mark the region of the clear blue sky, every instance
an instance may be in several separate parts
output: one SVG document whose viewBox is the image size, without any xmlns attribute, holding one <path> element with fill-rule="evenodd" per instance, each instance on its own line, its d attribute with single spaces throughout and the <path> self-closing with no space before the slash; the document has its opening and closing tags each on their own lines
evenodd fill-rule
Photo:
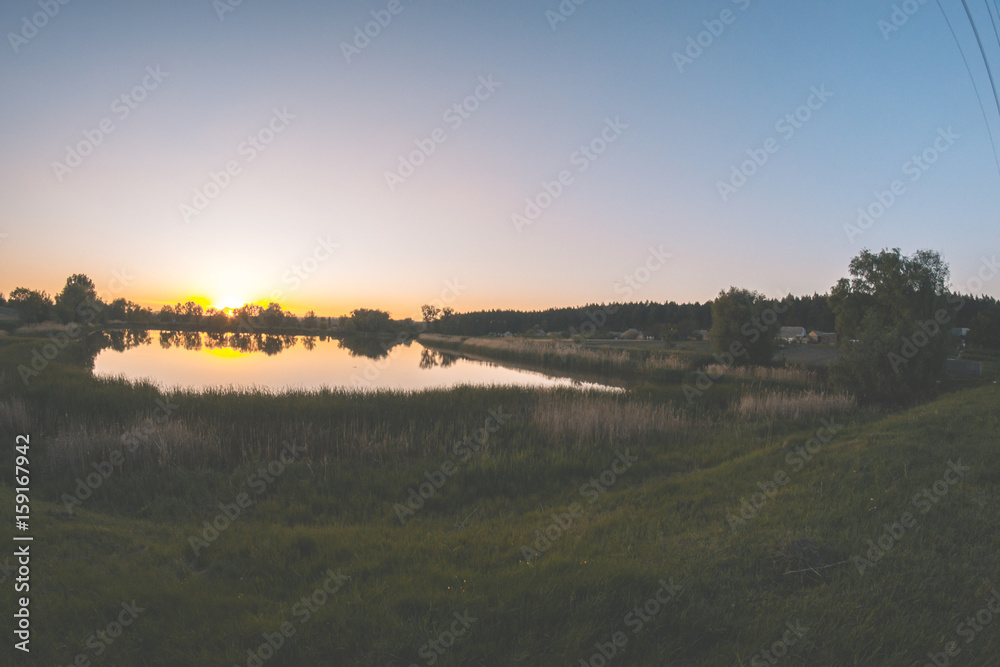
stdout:
<svg viewBox="0 0 1000 667">
<path fill-rule="evenodd" d="M 891 32 L 894 2 L 861 0 L 832 3 L 747 0 L 655 2 L 588 0 L 556 23 L 560 2 L 383 0 L 333 2 L 246 0 L 229 12 L 224 0 L 70 2 L 42 21 L 39 1 L 9 0 L 0 9 L 0 83 L 0 292 L 21 285 L 57 292 L 69 273 L 87 272 L 104 297 L 120 296 L 151 304 L 197 297 L 220 306 L 279 297 L 290 308 L 338 314 L 360 306 L 385 307 L 397 317 L 419 315 L 419 305 L 444 296 L 458 310 L 498 307 L 532 308 L 622 299 L 625 275 L 633 276 L 632 300 L 706 301 L 731 284 L 772 294 L 826 292 L 862 248 L 938 249 L 950 263 L 955 286 L 963 290 L 983 259 L 999 254 L 1000 178 L 993 150 L 1000 144 L 1000 118 L 981 53 L 960 0 L 941 0 L 963 47 L 956 43 L 936 2 L 911 2 L 916 11 Z M 996 0 L 968 0 L 994 75 L 1000 75 Z M 860 236 L 844 231 L 898 179 L 896 200 Z M 528 226 L 511 221 L 565 171 L 561 194 Z M 237 172 L 197 214 L 195 193 L 232 162 Z M 718 188 L 750 154 L 768 160 L 723 198 Z M 406 179 L 386 179 L 419 142 L 435 149 Z M 343 46 L 375 18 L 388 22 L 364 47 L 345 56 Z M 70 169 L 66 147 L 89 142 L 86 132 L 101 142 Z M 671 255 L 661 269 L 645 272 L 651 246 Z M 584 157 L 579 147 L 614 139 L 596 159 Z M 704 46 L 688 63 L 677 59 L 699 35 Z M 925 170 L 909 161 L 927 149 L 936 161 Z M 245 142 L 251 134 L 272 139 L 262 151 Z M 981 290 L 1000 297 L 1000 275 Z M 803 122 L 775 124 L 798 109 Z M 478 92 L 460 116 L 453 108 Z"/>
</svg>

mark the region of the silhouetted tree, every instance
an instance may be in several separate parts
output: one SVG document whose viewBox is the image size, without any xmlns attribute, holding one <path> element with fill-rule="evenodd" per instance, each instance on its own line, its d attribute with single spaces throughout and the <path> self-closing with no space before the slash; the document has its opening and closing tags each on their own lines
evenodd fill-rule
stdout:
<svg viewBox="0 0 1000 667">
<path fill-rule="evenodd" d="M 95 320 L 100 312 L 104 310 L 104 306 L 98 299 L 95 286 L 92 280 L 84 274 L 74 274 L 67 279 L 64 289 L 55 298 L 56 314 L 62 322 L 91 322 Z"/>
<path fill-rule="evenodd" d="M 49 318 L 54 306 L 53 301 L 46 292 L 31 290 L 20 286 L 11 291 L 8 300 L 8 305 L 13 308 L 24 323 L 35 323 L 43 321 Z"/>
<path fill-rule="evenodd" d="M 943 378 L 951 328 L 956 314 L 963 306 L 963 299 L 947 294 L 948 268 L 937 252 L 923 250 L 907 257 L 897 248 L 874 253 L 864 250 L 850 262 L 851 279 L 841 279 L 830 293 L 839 334 L 848 338 L 842 344 L 846 356 L 833 368 L 833 378 L 836 384 L 855 394 L 864 402 L 895 403 L 907 402 L 934 394 Z"/>
<path fill-rule="evenodd" d="M 977 314 L 970 326 L 966 341 L 968 346 L 972 347 L 992 349 L 1000 349 L 1000 313 L 983 311 Z"/>
<path fill-rule="evenodd" d="M 774 355 L 774 338 L 778 329 L 778 309 L 775 303 L 757 292 L 732 287 L 727 291 L 722 291 L 712 304 L 712 327 L 709 334 L 712 347 L 715 352 L 733 354 L 733 363 L 738 365 L 753 364 L 768 364 Z"/>
<path fill-rule="evenodd" d="M 352 311 L 349 320 L 352 324 L 354 330 L 360 333 L 379 333 L 388 331 L 391 317 L 389 313 L 382 310 L 361 308 Z"/>
</svg>

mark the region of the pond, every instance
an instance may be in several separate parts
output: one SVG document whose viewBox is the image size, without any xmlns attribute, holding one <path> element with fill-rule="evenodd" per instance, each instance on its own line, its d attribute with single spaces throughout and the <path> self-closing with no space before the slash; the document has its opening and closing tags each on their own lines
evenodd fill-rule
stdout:
<svg viewBox="0 0 1000 667">
<path fill-rule="evenodd" d="M 404 390 L 409 391 L 465 385 L 508 385 L 532 387 L 570 387 L 619 391 L 619 387 L 513 367 L 425 347 L 418 343 L 398 344 L 394 341 L 369 338 L 339 339 L 326 336 L 294 336 L 163 331 L 118 331 L 101 333 L 93 368 L 96 376 L 122 376 L 129 379 L 145 379 L 164 389 L 180 388 L 200 390 L 212 387 L 253 387 L 277 392 L 290 389 Z"/>
</svg>

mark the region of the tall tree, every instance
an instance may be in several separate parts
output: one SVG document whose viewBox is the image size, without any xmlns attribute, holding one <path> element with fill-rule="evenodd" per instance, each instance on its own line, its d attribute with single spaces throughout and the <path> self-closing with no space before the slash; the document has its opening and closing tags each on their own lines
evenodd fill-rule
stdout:
<svg viewBox="0 0 1000 667">
<path fill-rule="evenodd" d="M 10 292 L 8 299 L 8 305 L 14 308 L 21 320 L 26 323 L 35 323 L 43 321 L 49 317 L 53 308 L 53 301 L 46 292 L 31 290 L 20 286 Z"/>
<path fill-rule="evenodd" d="M 737 365 L 770 363 L 774 353 L 774 339 L 778 329 L 779 311 L 784 309 L 756 292 L 732 287 L 727 291 L 722 291 L 712 303 L 712 327 L 709 334 L 713 351 L 732 354 Z"/>
<path fill-rule="evenodd" d="M 948 267 L 937 252 L 924 250 L 907 257 L 897 248 L 874 253 L 864 250 L 850 262 L 850 279 L 842 278 L 833 289 L 831 296 L 838 331 L 846 341 L 842 343 L 846 354 L 833 370 L 834 381 L 866 402 L 904 403 L 932 395 L 943 378 L 949 340 L 949 331 L 963 302 L 947 293 Z"/>
<path fill-rule="evenodd" d="M 64 322 L 92 321 L 103 308 L 103 304 L 98 299 L 95 286 L 92 280 L 84 274 L 74 274 L 67 279 L 63 289 L 56 298 L 56 309 L 58 317 Z"/>
</svg>

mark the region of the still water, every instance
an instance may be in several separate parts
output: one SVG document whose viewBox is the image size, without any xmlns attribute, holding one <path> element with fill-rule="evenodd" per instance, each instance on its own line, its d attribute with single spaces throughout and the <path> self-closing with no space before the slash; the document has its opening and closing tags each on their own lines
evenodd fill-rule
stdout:
<svg viewBox="0 0 1000 667">
<path fill-rule="evenodd" d="M 368 391 L 383 389 L 414 391 L 431 388 L 445 388 L 462 384 L 501 385 L 617 390 L 612 386 L 545 374 L 426 348 L 415 342 L 387 347 L 392 342 L 369 339 L 342 340 L 316 336 L 279 336 L 256 334 L 215 334 L 192 332 L 150 331 L 148 332 L 107 332 L 94 361 L 94 375 L 149 380 L 164 389 L 183 388 L 199 390 L 211 387 L 255 387 L 269 390 L 339 388 Z"/>
</svg>

